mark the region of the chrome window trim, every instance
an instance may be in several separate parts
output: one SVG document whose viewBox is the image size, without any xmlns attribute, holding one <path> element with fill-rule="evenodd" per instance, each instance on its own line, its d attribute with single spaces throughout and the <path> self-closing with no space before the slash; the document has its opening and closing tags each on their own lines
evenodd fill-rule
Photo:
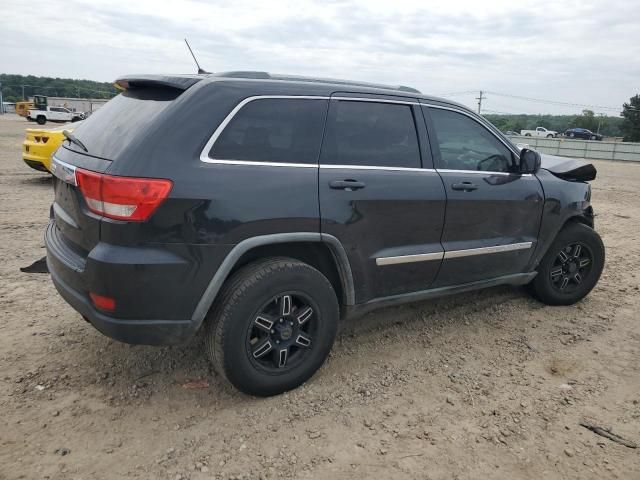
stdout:
<svg viewBox="0 0 640 480">
<path fill-rule="evenodd" d="M 328 100 L 331 98 L 327 96 L 279 95 L 259 95 L 245 98 L 237 104 L 218 126 L 205 145 L 200 154 L 200 161 L 206 163 L 221 164 L 244 165 L 281 166 L 289 166 L 306 168 L 313 167 L 318 167 L 317 163 L 297 163 L 275 162 L 256 162 L 248 160 L 240 160 L 220 159 L 210 158 L 208 155 L 216 141 L 224 130 L 235 116 L 244 106 L 253 101 L 267 99 L 289 99 L 312 100 Z"/>
<path fill-rule="evenodd" d="M 381 98 L 369 97 L 356 97 L 336 96 L 332 96 L 330 100 L 353 101 L 357 101 L 375 103 L 385 103 L 407 105 L 420 105 L 420 103 L 416 101 L 406 100 L 408 101 L 398 100 L 394 100 Z"/>
<path fill-rule="evenodd" d="M 510 176 L 514 176 L 523 177 L 532 176 L 532 174 L 527 174 L 508 172 L 486 171 L 467 170 L 447 169 L 436 169 L 437 172 L 442 173 L 451 173 L 474 174 L 486 174 L 493 175 Z"/>
<path fill-rule="evenodd" d="M 499 253 L 530 249 L 534 242 L 520 242 L 517 243 L 469 249 L 445 251 L 441 252 L 408 255 L 388 257 L 379 257 L 375 259 L 377 266 L 392 265 L 418 262 L 436 260 L 444 260 L 456 258 L 462 258 L 470 256 Z"/>
<path fill-rule="evenodd" d="M 365 170 L 373 170 L 396 171 L 425 172 L 431 173 L 435 173 L 437 171 L 435 169 L 404 167 L 380 166 L 356 165 L 327 164 L 326 164 L 320 164 L 320 169 L 342 169 Z"/>
<path fill-rule="evenodd" d="M 442 260 L 445 253 L 441 251 L 432 253 L 418 254 L 400 256 L 382 257 L 375 258 L 377 266 L 392 265 L 437 260 Z"/>
<path fill-rule="evenodd" d="M 306 168 L 318 168 L 318 164 L 308 163 L 297 163 L 275 162 L 252 161 L 248 160 L 226 160 L 214 159 L 202 160 L 203 162 L 213 164 L 236 165 L 264 166 L 283 167 Z"/>
<path fill-rule="evenodd" d="M 429 103 L 425 103 L 421 102 L 420 104 L 425 106 L 428 108 L 433 108 L 450 111 L 462 114 L 470 118 L 487 130 L 489 133 L 497 139 L 519 158 L 520 158 L 519 152 L 515 148 L 514 146 L 508 143 L 489 128 L 487 123 L 483 120 L 477 118 L 473 115 L 467 112 L 460 108 L 450 107 L 443 106 Z"/>
</svg>

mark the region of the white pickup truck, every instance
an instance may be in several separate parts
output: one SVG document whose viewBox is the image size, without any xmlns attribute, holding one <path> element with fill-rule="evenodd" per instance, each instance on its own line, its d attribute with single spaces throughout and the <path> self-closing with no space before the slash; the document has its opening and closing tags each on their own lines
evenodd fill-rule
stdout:
<svg viewBox="0 0 640 480">
<path fill-rule="evenodd" d="M 45 124 L 47 121 L 58 122 L 73 122 L 85 119 L 85 114 L 81 112 L 75 112 L 63 107 L 47 107 L 47 110 L 35 110 L 37 109 L 28 110 L 27 120 L 36 122 L 41 125 Z"/>
<path fill-rule="evenodd" d="M 557 137 L 558 132 L 554 131 L 550 131 L 543 127 L 538 127 L 534 130 L 521 130 L 520 135 L 525 136 L 535 136 L 549 138 Z"/>
</svg>

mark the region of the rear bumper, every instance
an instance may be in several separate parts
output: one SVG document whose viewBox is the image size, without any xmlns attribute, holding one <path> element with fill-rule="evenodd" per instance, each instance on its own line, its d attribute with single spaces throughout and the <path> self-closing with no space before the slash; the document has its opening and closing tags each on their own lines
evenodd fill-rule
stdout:
<svg viewBox="0 0 640 480">
<path fill-rule="evenodd" d="M 158 248 L 127 248 L 99 243 L 88 255 L 83 255 L 68 243 L 52 220 L 44 234 L 47 253 L 47 263 L 53 283 L 62 297 L 100 332 L 116 340 L 131 344 L 170 345 L 185 343 L 198 331 L 200 323 L 189 318 L 197 300 L 191 301 L 175 289 L 176 282 L 184 287 L 188 273 L 194 269 L 190 263 L 168 252 L 158 253 Z M 89 292 L 115 298 L 117 303 L 113 314 L 104 312 L 94 307 L 89 297 Z M 193 290 L 199 290 L 193 284 Z"/>
<path fill-rule="evenodd" d="M 182 321 L 176 320 L 124 320 L 110 317 L 100 312 L 93 307 L 86 295 L 74 289 L 62 280 L 49 260 L 50 257 L 48 253 L 47 262 L 53 283 L 60 295 L 70 305 L 100 332 L 109 337 L 122 342 L 132 344 L 157 345 L 173 345 L 185 343 L 193 337 L 199 327 L 189 320 Z"/>
<path fill-rule="evenodd" d="M 35 160 L 24 158 L 23 157 L 23 161 L 30 167 L 36 170 L 49 173 L 49 171 L 42 161 L 40 160 Z"/>
</svg>

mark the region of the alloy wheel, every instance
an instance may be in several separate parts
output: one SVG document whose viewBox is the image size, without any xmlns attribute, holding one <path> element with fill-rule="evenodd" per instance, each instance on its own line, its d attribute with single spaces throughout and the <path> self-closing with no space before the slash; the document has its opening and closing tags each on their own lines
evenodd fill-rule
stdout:
<svg viewBox="0 0 640 480">
<path fill-rule="evenodd" d="M 580 242 L 575 242 L 567 245 L 561 249 L 555 258 L 550 271 L 550 278 L 553 288 L 562 293 L 571 293 L 580 287 L 590 273 L 593 262 L 593 254 L 587 245 Z"/>
<path fill-rule="evenodd" d="M 253 319 L 248 330 L 246 344 L 248 356 L 254 365 L 271 373 L 279 374 L 289 371 L 302 363 L 313 347 L 313 336 L 317 329 L 317 318 L 315 304 L 308 296 L 298 293 L 284 293 L 275 297 L 260 309 Z"/>
</svg>

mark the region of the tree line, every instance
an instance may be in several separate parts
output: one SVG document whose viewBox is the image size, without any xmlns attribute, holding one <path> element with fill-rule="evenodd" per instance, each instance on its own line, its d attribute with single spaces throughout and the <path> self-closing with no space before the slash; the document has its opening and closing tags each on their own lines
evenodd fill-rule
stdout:
<svg viewBox="0 0 640 480">
<path fill-rule="evenodd" d="M 625 141 L 640 142 L 640 95 L 636 95 L 627 102 L 623 104 L 620 116 L 605 116 L 597 115 L 591 110 L 583 110 L 580 115 L 540 115 L 518 114 L 488 114 L 482 115 L 503 132 L 510 131 L 519 132 L 523 130 L 532 130 L 539 126 L 562 133 L 568 129 L 577 127 L 587 129 L 605 136 L 623 137 Z"/>
<path fill-rule="evenodd" d="M 514 131 L 519 133 L 522 130 L 532 130 L 540 126 L 563 134 L 568 128 L 585 128 L 594 132 L 598 132 L 605 136 L 623 136 L 622 126 L 624 119 L 620 117 L 606 116 L 595 115 L 593 111 L 589 110 L 585 110 L 579 115 L 541 115 L 519 114 L 512 115 L 496 114 L 488 114 L 482 115 L 503 132 L 508 131 Z"/>
<path fill-rule="evenodd" d="M 82 80 L 63 78 L 42 77 L 30 75 L 0 74 L 0 79 L 3 97 L 3 100 L 7 102 L 15 102 L 28 99 L 34 95 L 43 95 L 60 97 L 79 98 L 89 98 L 108 99 L 114 97 L 118 92 L 113 83 L 107 82 L 99 82 L 88 80 Z"/>
</svg>

